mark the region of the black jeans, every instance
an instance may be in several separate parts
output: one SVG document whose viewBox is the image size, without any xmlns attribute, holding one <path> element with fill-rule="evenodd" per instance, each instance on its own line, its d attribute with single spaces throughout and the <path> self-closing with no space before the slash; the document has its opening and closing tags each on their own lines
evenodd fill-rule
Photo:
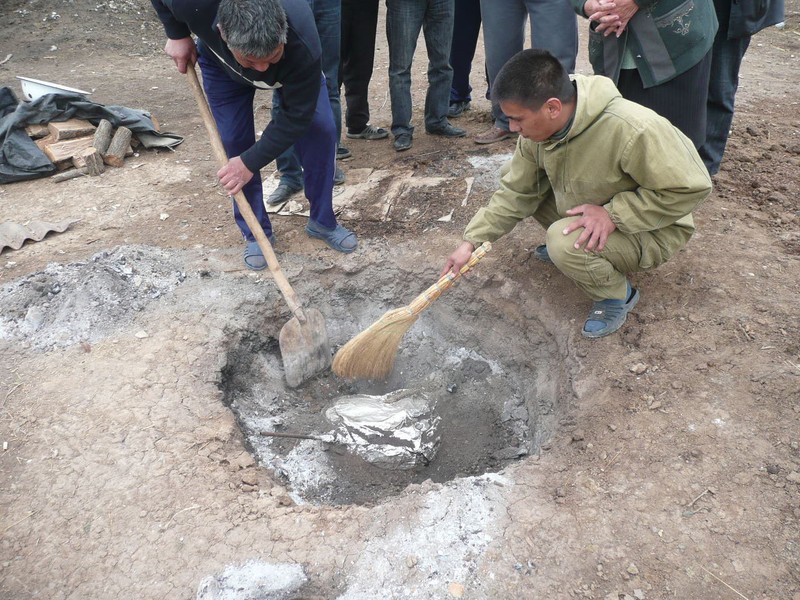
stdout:
<svg viewBox="0 0 800 600">
<path fill-rule="evenodd" d="M 339 82 L 344 85 L 346 109 L 345 114 L 345 122 L 348 132 L 354 134 L 362 132 L 370 120 L 368 90 L 373 70 L 379 5 L 377 0 L 341 0 L 341 41 Z"/>
<path fill-rule="evenodd" d="M 699 148 L 699 153 L 710 174 L 714 175 L 718 173 L 733 120 L 735 97 L 738 87 L 740 66 L 750 43 L 751 36 L 728 39 L 728 27 L 731 9 L 730 1 L 715 1 L 715 8 L 719 23 L 719 27 L 712 50 L 712 58 L 707 105 L 707 123 L 705 143 Z"/>
<path fill-rule="evenodd" d="M 450 58 L 450 63 L 453 69 L 453 79 L 450 94 L 450 103 L 470 101 L 472 88 L 469 82 L 472 65 L 481 26 L 481 17 L 480 0 L 456 0 L 455 5 L 454 30 Z"/>
</svg>

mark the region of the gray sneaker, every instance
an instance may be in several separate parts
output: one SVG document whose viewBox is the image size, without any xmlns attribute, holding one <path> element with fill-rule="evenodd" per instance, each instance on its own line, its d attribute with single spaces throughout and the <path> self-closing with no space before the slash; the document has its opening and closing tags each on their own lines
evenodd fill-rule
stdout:
<svg viewBox="0 0 800 600">
<path fill-rule="evenodd" d="M 268 205 L 278 205 L 287 202 L 291 196 L 302 190 L 304 188 L 296 188 L 292 187 L 288 184 L 280 183 L 278 187 L 269 196 L 266 201 Z"/>
<path fill-rule="evenodd" d="M 389 133 L 386 129 L 378 127 L 377 128 L 369 124 L 359 133 L 346 132 L 346 137 L 352 139 L 378 140 L 388 138 Z"/>
<path fill-rule="evenodd" d="M 334 179 L 333 181 L 334 185 L 340 185 L 344 184 L 346 179 L 344 171 L 337 165 L 335 169 Z"/>
</svg>

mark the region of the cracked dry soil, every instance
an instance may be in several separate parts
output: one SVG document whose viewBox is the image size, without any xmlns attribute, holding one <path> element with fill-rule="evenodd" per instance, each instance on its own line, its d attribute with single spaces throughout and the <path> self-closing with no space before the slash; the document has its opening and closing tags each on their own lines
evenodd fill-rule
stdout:
<svg viewBox="0 0 800 600">
<path fill-rule="evenodd" d="M 496 246 L 475 272 L 439 300 L 405 338 L 399 364 L 441 374 L 435 352 L 413 363 L 426 331 L 446 331 L 447 352 L 466 347 L 499 360 L 529 391 L 548 390 L 529 455 L 479 473 L 442 481 L 424 477 L 358 504 L 302 501 L 274 469 L 259 466 L 225 398 L 224 382 L 244 331 L 273 339 L 289 314 L 269 278 L 240 269 L 241 243 L 213 176 L 216 169 L 188 88 L 162 53 L 163 34 L 146 1 L 12 0 L 3 3 L 4 35 L 0 41 L 0 84 L 17 89 L 16 74 L 92 90 L 97 102 L 147 108 L 169 130 L 187 137 L 175 152 L 143 152 L 99 177 L 53 184 L 44 179 L 0 187 L 3 221 L 82 219 L 65 232 L 0 255 L 0 478 L 0 598 L 195 598 L 212 577 L 251 560 L 304 574 L 293 585 L 264 598 L 559 598 L 800 599 L 800 326 L 798 322 L 800 143 L 798 2 L 788 1 L 786 26 L 756 35 L 745 60 L 730 146 L 712 196 L 696 213 L 698 231 L 684 252 L 653 273 L 635 276 L 643 298 L 622 333 L 599 341 L 583 340 L 577 332 L 588 305 L 554 269 L 536 263 L 528 253 L 543 237 L 534 224 L 525 223 Z M 401 157 L 385 142 L 351 141 L 354 158 L 344 164 L 352 196 L 345 216 L 364 244 L 353 256 L 336 256 L 302 234 L 303 217 L 275 217 L 281 264 L 301 297 L 322 311 L 336 347 L 385 309 L 404 305 L 433 281 L 467 221 L 487 199 L 496 180 L 496 165 L 514 144 L 478 148 L 468 137 L 446 144 L 420 133 L 413 149 Z M 380 33 L 372 92 L 373 124 L 389 125 L 386 45 Z M 498 416 L 508 398 L 501 387 L 474 377 L 470 384 Z M 480 98 L 458 123 L 474 135 L 489 126 L 488 102 Z M 417 112 L 424 101 L 424 61 L 421 48 L 412 78 Z M 446 398 L 451 415 L 475 409 L 454 395 Z M 329 376 L 316 383 L 332 395 L 347 387 Z M 268 119 L 269 96 L 262 96 L 256 111 L 260 123 Z M 358 188 L 378 170 L 386 186 Z M 466 429 L 447 435 L 453 445 L 476 432 Z M 247 383 L 281 391 L 272 378 Z M 381 202 L 384 191 L 392 190 L 390 210 Z M 580 71 L 588 72 L 582 39 Z"/>
</svg>

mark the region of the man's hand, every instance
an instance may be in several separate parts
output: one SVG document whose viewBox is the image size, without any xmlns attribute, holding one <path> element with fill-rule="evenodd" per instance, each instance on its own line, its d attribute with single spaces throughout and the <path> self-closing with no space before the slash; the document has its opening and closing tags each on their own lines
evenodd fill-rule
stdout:
<svg viewBox="0 0 800 600">
<path fill-rule="evenodd" d="M 472 252 L 475 250 L 475 246 L 471 242 L 464 241 L 450 256 L 447 260 L 445 266 L 440 274 L 440 277 L 450 272 L 458 274 L 461 268 L 470 260 Z"/>
<path fill-rule="evenodd" d="M 197 49 L 194 40 L 190 37 L 175 40 L 169 39 L 166 44 L 164 49 L 166 54 L 174 61 L 180 73 L 185 74 L 187 70 L 188 65 L 194 65 L 197 60 Z"/>
<path fill-rule="evenodd" d="M 228 194 L 233 195 L 240 191 L 243 186 L 251 180 L 254 174 L 246 167 L 240 157 L 234 157 L 222 168 L 217 173 L 220 182 Z"/>
<path fill-rule="evenodd" d="M 565 211 L 569 216 L 583 215 L 571 223 L 563 230 L 563 234 L 567 235 L 580 228 L 584 229 L 574 244 L 575 249 L 583 248 L 585 252 L 598 252 L 602 251 L 609 236 L 616 228 L 610 217 L 609 213 L 601 206 L 589 204 L 584 204 Z"/>
</svg>

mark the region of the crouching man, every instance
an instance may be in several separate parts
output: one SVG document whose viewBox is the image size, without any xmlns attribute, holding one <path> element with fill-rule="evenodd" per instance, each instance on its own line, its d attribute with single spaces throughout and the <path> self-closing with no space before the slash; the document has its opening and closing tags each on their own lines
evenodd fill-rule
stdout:
<svg viewBox="0 0 800 600">
<path fill-rule="evenodd" d="M 666 120 L 649 109 L 623 99 L 611 80 L 601 76 L 575 75 L 572 81 L 557 59 L 545 51 L 531 49 L 516 54 L 500 71 L 492 88 L 493 102 L 497 102 L 520 138 L 512 158 L 502 169 L 500 186 L 486 206 L 478 211 L 465 230 L 463 243 L 450 255 L 442 272 L 460 270 L 478 244 L 499 239 L 527 217 L 534 217 L 546 230 L 546 244 L 536 247 L 535 258 L 552 263 L 594 302 L 581 334 L 592 339 L 618 331 L 641 296 L 626 277 L 628 273 L 653 269 L 666 261 L 685 245 L 695 230 L 691 211 L 711 193 L 711 180 L 692 142 Z"/>
</svg>

